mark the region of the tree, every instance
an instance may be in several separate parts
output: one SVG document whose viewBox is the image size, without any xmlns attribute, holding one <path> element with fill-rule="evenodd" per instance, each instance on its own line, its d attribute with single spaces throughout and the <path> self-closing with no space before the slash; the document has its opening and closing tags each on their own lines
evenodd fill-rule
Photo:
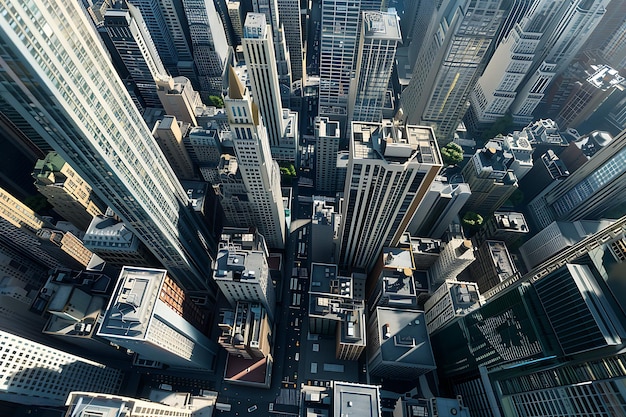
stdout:
<svg viewBox="0 0 626 417">
<path fill-rule="evenodd" d="M 215 107 L 222 108 L 224 107 L 224 102 L 221 96 L 211 95 L 210 94 L 209 99 Z"/>
<path fill-rule="evenodd" d="M 482 225 L 483 221 L 483 217 L 479 214 L 474 212 L 468 211 L 470 212 L 466 212 L 462 219 L 462 224 L 470 229 L 474 229 L 474 230 L 478 228 Z"/>
<path fill-rule="evenodd" d="M 457 144 L 453 142 L 450 142 L 441 149 L 441 153 L 444 163 L 448 165 L 455 165 L 459 163 L 463 160 L 463 151 L 461 147 Z"/>
</svg>

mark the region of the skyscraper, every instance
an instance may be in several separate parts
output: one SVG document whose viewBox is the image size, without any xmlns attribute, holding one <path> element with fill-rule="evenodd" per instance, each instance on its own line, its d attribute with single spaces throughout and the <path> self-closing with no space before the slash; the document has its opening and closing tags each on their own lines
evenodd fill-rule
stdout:
<svg viewBox="0 0 626 417">
<path fill-rule="evenodd" d="M 116 73 L 92 25 L 80 4 L 45 0 L 35 2 L 3 0 L 0 4 L 3 16 L 0 20 L 0 33 L 5 42 L 0 46 L 2 87 L 0 93 L 22 119 L 32 124 L 55 149 L 124 221 L 153 252 L 186 289 L 209 289 L 210 237 L 201 235 L 188 203 L 186 193 L 178 181 Z M 34 47 L 43 44 L 55 47 L 55 53 L 47 47 Z M 24 22 L 19 27 L 14 24 L 18 20 Z"/>
<path fill-rule="evenodd" d="M 514 117 L 519 119 L 519 123 L 527 123 L 532 121 L 532 112 L 543 97 L 543 93 L 556 73 L 562 71 L 573 58 L 598 23 L 604 12 L 604 7 L 609 0 L 558 2 L 547 0 L 535 0 L 527 14 L 511 31 L 498 47 L 473 91 L 470 99 L 472 108 L 468 121 L 475 126 L 491 123 L 504 116 L 511 106 Z M 531 78 L 527 77 L 532 71 L 537 71 Z"/>
<path fill-rule="evenodd" d="M 253 100 L 258 106 L 265 125 L 273 157 L 279 160 L 295 161 L 298 142 L 298 135 L 289 133 L 298 131 L 297 114 L 283 109 L 281 102 L 281 89 L 271 33 L 271 27 L 267 22 L 265 14 L 255 13 L 248 13 L 244 26 L 244 36 L 242 40 L 242 44 L 252 90 Z"/>
<path fill-rule="evenodd" d="M 337 154 L 339 150 L 341 136 L 340 133 L 340 127 L 338 122 L 331 121 L 326 117 L 317 117 L 315 121 L 316 155 L 315 185 L 316 191 L 323 193 L 333 193 L 337 191 Z"/>
<path fill-rule="evenodd" d="M 341 237 L 339 263 L 346 266 L 369 269 L 373 266 L 383 246 L 395 246 L 406 229 L 417 208 L 442 166 L 440 153 L 431 128 L 419 126 L 400 126 L 390 123 L 363 123 L 353 122 L 352 127 L 352 137 L 342 212 Z"/>
<path fill-rule="evenodd" d="M 181 0 L 186 15 L 193 53 L 193 60 L 197 69 L 200 89 L 205 96 L 211 94 L 220 94 L 222 86 L 222 76 L 226 59 L 228 54 L 228 46 L 224 29 L 220 16 L 217 12 L 213 1 L 195 0 Z"/>
<path fill-rule="evenodd" d="M 98 335 L 116 344 L 139 354 L 141 358 L 177 367 L 210 370 L 214 369 L 217 352 L 217 345 L 201 332 L 205 320 L 202 313 L 188 296 L 167 274 L 165 270 L 131 267 L 123 267 L 117 285 L 104 315 Z"/>
<path fill-rule="evenodd" d="M 538 226 L 542 228 L 547 227 L 553 220 L 565 220 L 574 221 L 586 218 L 598 218 L 608 211 L 614 209 L 618 210 L 612 216 L 619 216 L 623 212 L 626 193 L 626 130 L 624 130 L 583 165 L 564 180 L 554 187 L 538 195 L 534 200 L 529 203 L 529 212 Z"/>
<path fill-rule="evenodd" d="M 241 83 L 233 67 L 229 67 L 229 83 L 228 94 L 225 99 L 225 105 L 229 123 L 232 130 L 232 139 L 236 156 L 237 168 L 244 187 L 243 192 L 230 196 L 231 200 L 237 199 L 236 206 L 243 205 L 248 215 L 238 218 L 243 221 L 245 217 L 246 224 L 235 224 L 231 226 L 246 227 L 256 227 L 265 238 L 269 246 L 273 248 L 283 248 L 285 240 L 285 214 L 280 185 L 280 175 L 278 165 L 272 158 L 266 130 L 257 106 L 252 100 L 247 90 Z M 229 219 L 229 208 L 224 207 L 226 218 Z"/>
<path fill-rule="evenodd" d="M 433 127 L 441 144 L 450 141 L 460 121 L 467 109 L 466 105 L 469 95 L 482 68 L 483 59 L 486 55 L 506 13 L 501 6 L 502 0 L 450 0 L 441 3 L 434 13 L 413 71 L 413 76 L 401 96 L 401 106 L 396 118 L 411 124 L 425 124 Z"/>
<path fill-rule="evenodd" d="M 300 5 L 300 0 L 278 0 L 278 9 L 281 22 L 283 25 L 285 38 L 289 52 L 289 56 L 291 67 L 291 75 L 293 81 L 301 80 L 303 77 L 302 63 L 303 65 L 302 32 Z"/>
<path fill-rule="evenodd" d="M 0 362 L 0 385 L 1 389 L 0 400 L 24 404 L 47 406 L 61 406 L 70 392 L 78 389 L 98 391 L 111 394 L 117 392 L 120 387 L 122 373 L 120 371 L 106 366 L 24 338 L 4 331 L 0 331 L 0 353 L 3 358 Z"/>
<path fill-rule="evenodd" d="M 349 120 L 367 122 L 381 122 L 383 105 L 395 59 L 397 43 L 402 40 L 400 30 L 399 18 L 396 13 L 388 13 L 367 11 L 362 13 L 361 30 L 357 58 L 355 63 L 356 77 L 350 90 L 350 99 L 348 111 Z"/>
<path fill-rule="evenodd" d="M 33 176 L 35 180 L 35 185 L 40 193 L 45 196 L 50 204 L 54 207 L 55 211 L 65 219 L 84 231 L 88 228 L 93 216 L 102 214 L 104 210 L 101 203 L 89 185 L 78 175 L 74 169 L 55 152 L 50 152 L 45 159 L 38 160 L 34 167 Z"/>
<path fill-rule="evenodd" d="M 183 143 L 183 139 L 189 129 L 189 124 L 177 121 L 176 117 L 168 115 L 164 117 L 156 123 L 153 129 L 153 134 L 176 175 L 180 179 L 192 179 L 196 176 L 191 159 Z"/>
<path fill-rule="evenodd" d="M 132 80 L 136 86 L 146 107 L 162 107 L 158 96 L 156 86 L 156 79 L 167 74 L 156 49 L 139 9 L 130 4 L 126 4 L 127 9 L 119 7 L 105 11 L 104 24 L 109 38 L 115 47 Z"/>
</svg>

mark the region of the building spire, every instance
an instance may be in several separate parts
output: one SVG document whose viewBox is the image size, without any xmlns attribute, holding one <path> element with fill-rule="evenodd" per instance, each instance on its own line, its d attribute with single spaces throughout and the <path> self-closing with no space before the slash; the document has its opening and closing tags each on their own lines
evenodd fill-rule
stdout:
<svg viewBox="0 0 626 417">
<path fill-rule="evenodd" d="M 237 99 L 243 99 L 245 92 L 245 87 L 241 83 L 237 75 L 233 66 L 229 64 L 229 85 L 228 94 L 230 98 Z"/>
</svg>

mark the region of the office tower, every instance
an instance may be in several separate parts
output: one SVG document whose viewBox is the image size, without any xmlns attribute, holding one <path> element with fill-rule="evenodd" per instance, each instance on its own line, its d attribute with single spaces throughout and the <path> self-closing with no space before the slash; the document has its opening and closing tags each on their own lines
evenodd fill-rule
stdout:
<svg viewBox="0 0 626 417">
<path fill-rule="evenodd" d="M 214 279 L 224 296 L 234 308 L 238 301 L 260 302 L 268 313 L 271 321 L 274 319 L 275 303 L 275 290 L 269 272 L 269 268 L 267 259 L 268 255 L 262 235 L 255 237 L 258 241 L 256 245 L 250 245 L 255 238 L 253 233 L 243 233 L 242 241 L 248 242 L 245 248 L 232 243 L 233 238 L 228 236 L 226 229 L 216 261 Z"/>
<path fill-rule="evenodd" d="M 575 222 L 559 221 L 553 222 L 544 228 L 518 248 L 522 258 L 528 270 L 530 270 L 560 251 L 577 243 L 584 239 L 584 238 L 600 231 L 613 223 L 613 220 L 580 220 Z"/>
<path fill-rule="evenodd" d="M 551 150 L 549 150 L 538 159 L 534 161 L 533 167 L 524 180 L 520 181 L 519 186 L 523 193 L 527 202 L 531 200 L 552 183 L 560 181 L 567 177 L 569 174 L 568 168 L 558 156 Z"/>
<path fill-rule="evenodd" d="M 61 406 L 70 392 L 79 389 L 97 391 L 110 394 L 117 392 L 120 387 L 122 373 L 118 370 L 65 352 L 4 331 L 0 331 L 0 352 L 3 359 L 0 363 L 0 369 L 2 370 L 0 400 L 23 404 L 46 406 Z"/>
<path fill-rule="evenodd" d="M 367 331 L 368 341 L 367 347 L 368 369 L 372 375 L 399 380 L 413 380 L 423 374 L 436 369 L 435 363 L 427 330 L 424 312 L 381 307 L 377 307 L 369 319 Z"/>
<path fill-rule="evenodd" d="M 379 417 L 382 415 L 380 394 L 378 386 L 344 382 L 332 381 L 331 402 L 331 415 L 336 416 L 349 415 L 353 413 L 360 415 L 367 415 L 373 417 Z"/>
<path fill-rule="evenodd" d="M 84 247 L 83 243 L 70 232 L 66 232 L 56 229 L 45 220 L 9 193 L 0 188 L 0 239 L 25 255 L 51 268 L 68 267 L 75 269 L 84 269 L 89 263 L 93 253 Z"/>
<path fill-rule="evenodd" d="M 278 160 L 296 161 L 296 157 L 298 141 L 298 122 L 297 113 L 284 109 L 281 104 L 281 89 L 274 51 L 274 46 L 270 32 L 271 26 L 267 23 L 265 14 L 253 13 L 248 13 L 244 26 L 244 36 L 242 40 L 242 44 L 250 81 L 253 100 L 258 107 L 267 130 L 267 134 L 273 157 Z"/>
<path fill-rule="evenodd" d="M 228 45 L 221 19 L 215 8 L 214 1 L 192 0 L 181 0 L 187 20 L 193 54 L 193 61 L 197 70 L 200 89 L 203 95 L 215 94 L 220 95 L 222 88 L 222 76 L 228 52 Z"/>
<path fill-rule="evenodd" d="M 203 314 L 184 291 L 168 276 L 165 270 L 134 267 L 123 267 L 116 288 L 111 298 L 97 335 L 138 354 L 142 358 L 159 362 L 173 367 L 209 370 L 214 369 L 218 346 L 202 332 L 206 320 Z"/>
<path fill-rule="evenodd" d="M 337 152 L 338 154 L 341 139 L 340 126 L 339 122 L 332 121 L 327 117 L 318 117 L 315 119 L 316 159 L 316 169 L 315 188 L 317 192 L 333 194 L 337 191 Z"/>
<path fill-rule="evenodd" d="M 0 54 L 6 57 L 2 62 L 2 76 L 5 97 L 11 98 L 11 105 L 24 119 L 40 127 L 40 132 L 55 149 L 96 192 L 103 202 L 112 208 L 153 252 L 187 290 L 209 289 L 207 269 L 210 262 L 210 237 L 199 235 L 195 219 L 187 206 L 187 196 L 134 105 L 125 90 L 95 32 L 79 4 L 60 3 L 55 0 L 44 0 L 36 4 L 42 15 L 33 15 L 25 4 L 11 2 L 11 11 L 1 21 L 2 39 L 13 39 L 0 48 Z M 56 36 L 68 40 L 57 53 L 63 60 L 51 59 L 42 51 L 31 46 L 43 42 L 53 43 Z M 11 28 L 9 23 L 20 17 L 24 22 L 23 26 Z M 41 30 L 49 34 L 39 41 L 33 37 Z M 27 79 L 38 79 L 37 85 L 22 82 Z M 59 101 L 51 102 L 48 97 L 59 97 Z M 69 33 L 66 28 L 69 21 L 73 25 Z M 0 4 L 3 10 L 7 9 L 6 4 Z M 62 77 L 63 82 L 58 82 L 56 77 Z"/>
<path fill-rule="evenodd" d="M 189 129 L 189 124 L 177 121 L 176 116 L 164 116 L 163 119 L 157 121 L 153 129 L 152 133 L 178 179 L 192 179 L 196 177 L 191 159 L 183 143 L 183 139 Z"/>
<path fill-rule="evenodd" d="M 527 221 L 522 213 L 514 212 L 496 211 L 488 218 L 484 220 L 484 224 L 476 234 L 474 240 L 481 243 L 487 240 L 495 240 L 504 242 L 507 246 L 511 246 L 520 239 L 528 235 L 529 231 L 529 227 Z"/>
<path fill-rule="evenodd" d="M 196 117 L 198 110 L 204 107 L 199 93 L 195 91 L 189 79 L 185 77 L 165 78 L 156 79 L 157 91 L 161 104 L 167 115 L 175 116 L 180 121 L 191 124 L 193 127 L 198 125 Z"/>
<path fill-rule="evenodd" d="M 473 311 L 480 307 L 481 302 L 479 289 L 475 283 L 458 281 L 453 279 L 447 279 L 441 284 L 428 300 L 424 303 L 424 311 L 427 329 L 429 334 L 431 334 L 448 323 Z"/>
<path fill-rule="evenodd" d="M 472 242 L 466 239 L 454 238 L 443 245 L 438 258 L 429 269 L 430 280 L 432 284 L 432 288 L 436 288 L 441 284 L 447 280 L 453 280 L 471 264 L 475 258 L 474 256 Z"/>
<path fill-rule="evenodd" d="M 610 143 L 613 139 L 613 137 L 610 133 L 602 131 L 593 131 L 587 135 L 579 136 L 574 140 L 572 140 L 569 144 L 559 155 L 559 156 L 569 171 L 571 173 L 575 172 L 591 159 L 597 152 Z"/>
<path fill-rule="evenodd" d="M 588 65 L 580 64 L 576 66 L 577 70 L 570 67 L 567 76 L 571 74 L 575 77 L 565 77 L 565 82 L 558 85 L 563 89 L 569 90 L 562 99 L 555 103 L 556 99 L 552 101 L 553 106 L 559 109 L 555 117 L 555 121 L 563 129 L 576 128 L 594 114 L 605 101 L 616 91 L 623 91 L 625 87 L 621 85 L 624 81 L 624 77 L 620 76 L 618 71 L 606 65 Z"/>
<path fill-rule="evenodd" d="M 376 261 L 383 246 L 395 246 L 406 229 L 417 208 L 442 166 L 439 151 L 432 129 L 420 126 L 400 126 L 387 122 L 379 124 L 354 122 L 352 126 L 352 137 L 342 212 L 341 243 L 339 262 L 343 265 L 359 268 L 370 269 Z"/>
<path fill-rule="evenodd" d="M 613 109 L 606 118 L 610 125 L 620 131 L 626 129 L 626 97 L 624 97 Z"/>
<path fill-rule="evenodd" d="M 177 65 L 179 60 L 184 61 L 191 61 L 191 52 L 188 44 L 184 37 L 181 24 L 175 11 L 174 4 L 167 1 L 137 0 L 129 0 L 128 2 L 139 9 L 160 58 L 168 73 L 174 75 L 178 75 L 178 70 Z"/>
<path fill-rule="evenodd" d="M 417 293 L 413 277 L 416 268 L 413 259 L 412 247 L 403 244 L 402 247 L 390 248 L 384 248 L 376 265 L 370 274 L 367 284 L 366 291 L 366 297 L 368 301 L 368 312 L 379 306 L 410 309 L 417 309 L 418 305 L 417 298 Z"/>
<path fill-rule="evenodd" d="M 37 160 L 32 174 L 35 179 L 35 185 L 37 189 L 48 201 L 59 215 L 84 231 L 89 225 L 93 216 L 102 214 L 103 205 L 96 196 L 92 189 L 78 173 L 55 152 L 51 152 L 43 159 Z"/>
<path fill-rule="evenodd" d="M 233 135 L 232 140 L 236 154 L 237 168 L 242 180 L 243 188 L 237 195 L 230 196 L 230 202 L 236 207 L 228 207 L 229 201 L 224 198 L 221 199 L 227 219 L 232 218 L 240 210 L 235 210 L 237 205 L 241 204 L 242 209 L 246 211 L 246 215 L 237 217 L 246 223 L 235 223 L 231 225 L 242 227 L 257 227 L 266 240 L 269 246 L 273 248 L 283 248 L 285 240 L 285 215 L 280 186 L 280 176 L 278 164 L 272 159 L 267 133 L 257 106 L 253 103 L 247 90 L 241 83 L 234 69 L 230 66 L 229 73 L 229 83 L 228 94 L 225 99 L 226 110 Z"/>
<path fill-rule="evenodd" d="M 85 247 L 92 251 L 108 263 L 112 265 L 124 266 L 123 265 L 150 267 L 158 266 L 159 262 L 145 245 L 109 207 L 103 215 L 94 216 L 83 238 Z"/>
<path fill-rule="evenodd" d="M 303 80 L 303 71 L 302 66 L 303 62 L 302 35 L 302 28 L 300 8 L 300 0 L 278 0 L 278 9 L 281 23 L 283 24 L 285 40 L 288 48 L 291 67 L 291 73 L 292 81 Z"/>
<path fill-rule="evenodd" d="M 230 135 L 230 131 L 228 127 L 223 129 L 216 125 L 211 124 L 207 130 L 199 127 L 192 128 L 189 133 L 188 142 L 191 158 L 198 166 L 203 179 L 215 186 L 220 183 L 218 169 L 222 155 L 227 156 L 234 153 L 231 146 Z"/>
<path fill-rule="evenodd" d="M 450 179 L 439 175 L 432 184 L 415 213 L 407 230 L 414 236 L 440 238 L 453 220 L 457 216 L 464 205 L 471 195 L 471 191 L 469 185 L 463 181 L 462 176 L 454 176 Z"/>
<path fill-rule="evenodd" d="M 397 400 L 393 409 L 393 415 L 397 417 L 415 417 L 420 413 L 425 416 L 436 415 L 440 415 L 444 409 L 443 415 L 462 417 L 471 417 L 469 409 L 463 404 L 463 400 L 460 395 L 453 399 L 452 398 L 432 397 L 427 399 L 423 398 L 413 398 L 404 396 L 400 396 Z"/>
<path fill-rule="evenodd" d="M 138 88 L 143 104 L 147 107 L 161 107 L 161 103 L 157 94 L 155 80 L 161 76 L 168 75 L 154 44 L 139 9 L 130 4 L 125 4 L 106 11 L 104 18 L 104 26 L 110 40 L 115 47 L 132 80 Z"/>
<path fill-rule="evenodd" d="M 314 196 L 313 199 L 313 206 L 311 224 L 310 230 L 311 236 L 309 244 L 309 256 L 312 262 L 335 262 L 337 250 L 340 224 L 340 214 L 336 212 L 334 207 L 329 204 L 324 200 Z"/>
<path fill-rule="evenodd" d="M 331 120 L 340 122 L 340 131 L 345 132 L 347 124 L 349 93 L 353 65 L 357 50 L 358 34 L 358 24 L 361 12 L 360 1 L 346 3 L 338 0 L 323 0 L 321 4 L 322 13 L 319 66 L 320 74 L 318 116 L 327 117 Z"/>
<path fill-rule="evenodd" d="M 372 122 L 381 123 L 385 96 L 388 89 L 389 81 L 395 60 L 396 47 L 401 38 L 399 19 L 396 13 L 370 12 L 362 12 L 362 19 L 357 58 L 355 63 L 356 77 L 350 90 L 350 100 L 348 110 L 348 117 L 350 121 Z"/>
<path fill-rule="evenodd" d="M 272 338 L 272 323 L 269 318 L 265 309 L 260 303 L 243 301 L 237 301 L 234 310 L 226 310 L 221 312 L 221 319 L 218 326 L 222 330 L 217 342 L 232 355 L 239 356 L 246 359 L 263 358 L 270 354 L 271 347 L 270 343 Z"/>
<path fill-rule="evenodd" d="M 474 251 L 475 261 L 469 267 L 469 271 L 468 280 L 475 282 L 478 286 L 479 290 L 485 292 L 510 277 L 518 271 L 504 242 L 493 240 L 486 240 Z"/>
<path fill-rule="evenodd" d="M 512 153 L 505 151 L 502 141 L 495 139 L 486 143 L 484 148 L 477 150 L 470 160 L 462 170 L 463 177 L 471 190 L 471 194 L 463 210 L 476 212 L 484 216 L 489 215 L 502 206 L 518 187 L 516 174 L 509 168 L 514 160 Z"/>
<path fill-rule="evenodd" d="M 579 0 L 568 2 L 554 2 L 543 0 L 539 0 L 529 12 L 527 24 L 524 29 L 540 35 L 540 40 L 536 45 L 536 49 L 532 50 L 532 67 L 523 71 L 524 82 L 518 87 L 514 102 L 510 105 L 510 110 L 516 123 L 522 124 L 531 122 L 533 118 L 532 113 L 543 98 L 547 88 L 554 76 L 566 69 L 600 21 L 610 0 Z M 493 79 L 499 79 L 498 75 L 493 73 Z"/>
<path fill-rule="evenodd" d="M 323 263 L 312 263 L 311 267 L 308 314 L 309 326 L 309 333 L 336 336 L 336 358 L 342 360 L 357 360 L 366 348 L 365 304 L 362 300 L 357 299 L 354 289 L 354 277 L 339 276 L 337 265 Z"/>
<path fill-rule="evenodd" d="M 173 417 L 200 417 L 208 413 L 212 413 L 217 399 L 217 393 L 202 389 L 202 396 L 192 396 L 188 393 L 175 393 L 153 389 L 149 393 L 149 399 L 140 399 L 116 395 L 109 395 L 99 392 L 85 392 L 75 391 L 70 393 L 65 403 L 68 408 L 66 417 L 89 417 L 95 415 L 112 416 L 121 417 L 120 410 L 125 413 L 128 417 L 140 415 L 147 417 L 156 417 L 160 416 Z"/>
<path fill-rule="evenodd" d="M 505 14 L 500 0 L 480 0 L 476 1 L 455 0 L 442 3 L 434 13 L 413 71 L 413 76 L 401 95 L 400 104 L 401 108 L 395 117 L 404 122 L 411 124 L 426 124 L 433 127 L 439 143 L 446 143 L 450 141 L 460 121 L 467 109 L 466 104 L 477 77 L 483 68 L 483 61 L 498 30 Z"/>
<path fill-rule="evenodd" d="M 243 16 L 241 4 L 240 0 L 227 0 L 226 5 L 232 28 L 236 37 L 236 45 L 230 45 L 234 47 L 237 45 L 241 44 L 241 39 L 243 39 Z"/>
<path fill-rule="evenodd" d="M 530 213 L 537 225 L 542 228 L 547 227 L 553 220 L 563 220 L 574 221 L 582 219 L 588 219 L 599 218 L 609 211 L 614 210 L 613 216 L 618 217 L 623 210 L 626 193 L 626 134 L 626 130 L 622 132 L 567 178 L 554 187 L 539 195 L 529 203 Z"/>
<path fill-rule="evenodd" d="M 280 86 L 281 98 L 283 107 L 290 107 L 290 101 L 292 89 L 292 79 L 290 59 L 290 54 L 285 37 L 285 31 L 283 26 L 282 17 L 279 12 L 279 8 L 277 0 L 253 0 L 252 3 L 254 13 L 264 14 L 266 18 L 266 22 L 271 25 L 271 32 L 273 35 L 273 43 L 279 82 Z"/>
</svg>

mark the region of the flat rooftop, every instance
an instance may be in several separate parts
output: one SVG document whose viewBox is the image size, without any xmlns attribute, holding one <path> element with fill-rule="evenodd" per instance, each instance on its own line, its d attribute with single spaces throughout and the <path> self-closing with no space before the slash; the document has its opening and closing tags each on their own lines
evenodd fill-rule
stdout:
<svg viewBox="0 0 626 417">
<path fill-rule="evenodd" d="M 504 242 L 489 240 L 484 243 L 488 245 L 491 256 L 499 277 L 501 281 L 513 275 L 516 269 L 512 261 L 508 250 Z"/>
<path fill-rule="evenodd" d="M 525 218 L 523 214 L 518 212 L 507 212 L 495 211 L 494 214 L 494 218 L 499 229 L 505 229 L 511 231 L 517 231 L 521 233 L 529 233 L 529 228 Z"/>
<path fill-rule="evenodd" d="M 310 293 L 326 294 L 344 298 L 352 298 L 353 294 L 352 278 L 348 277 L 338 276 L 338 267 L 333 264 L 311 263 L 311 272 Z"/>
<path fill-rule="evenodd" d="M 352 416 L 365 417 L 377 417 L 381 415 L 381 409 L 379 391 L 378 387 L 369 385 L 356 384 L 345 382 L 334 382 L 333 393 L 333 416 L 342 417 Z"/>
<path fill-rule="evenodd" d="M 421 367 L 436 367 L 427 330 L 424 312 L 382 307 L 378 307 L 376 311 L 377 319 L 376 327 L 379 334 L 378 337 L 381 342 L 380 350 L 383 362 L 398 362 L 407 365 L 415 364 Z"/>
<path fill-rule="evenodd" d="M 144 339 L 156 302 L 159 298 L 160 288 L 167 274 L 166 270 L 130 267 L 126 266 L 121 271 L 116 290 L 111 299 L 98 334 L 108 336 L 119 336 L 129 338 Z"/>
<path fill-rule="evenodd" d="M 363 19 L 366 39 L 377 39 L 402 41 L 402 39 L 399 22 L 399 18 L 396 13 L 391 13 L 375 11 L 369 11 L 362 14 L 364 15 Z"/>
</svg>

